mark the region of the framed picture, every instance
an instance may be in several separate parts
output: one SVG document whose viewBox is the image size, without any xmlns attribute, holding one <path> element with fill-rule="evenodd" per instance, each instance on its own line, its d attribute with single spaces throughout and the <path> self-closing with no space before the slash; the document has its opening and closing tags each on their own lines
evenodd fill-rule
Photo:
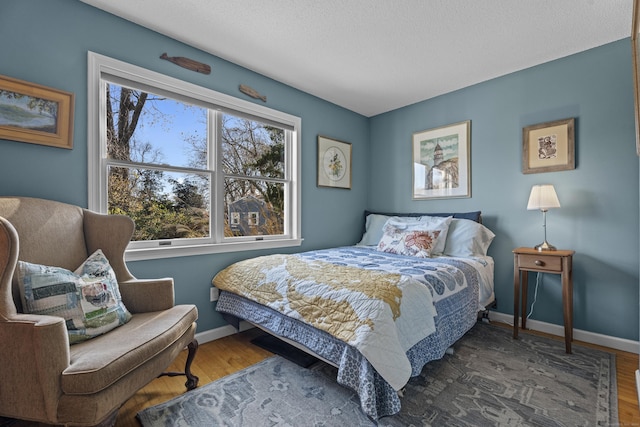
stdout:
<svg viewBox="0 0 640 427">
<path fill-rule="evenodd" d="M 524 174 L 559 171 L 575 169 L 574 121 L 575 119 L 571 118 L 529 126 L 523 128 L 523 164 L 522 169 Z"/>
<path fill-rule="evenodd" d="M 639 38 L 640 30 L 640 0 L 634 0 L 633 7 L 631 40 L 632 42 L 632 55 L 633 73 L 635 114 L 636 148 L 636 154 L 640 157 L 640 42 Z"/>
<path fill-rule="evenodd" d="M 470 176 L 470 120 L 415 133 L 412 140 L 413 159 L 413 199 L 462 198 L 471 196 Z"/>
<path fill-rule="evenodd" d="M 74 94 L 12 78 L 0 75 L 0 139 L 5 139 L 71 149 L 73 145 L 73 122 Z"/>
<path fill-rule="evenodd" d="M 351 189 L 351 144 L 318 135 L 318 160 L 317 185 L 321 187 L 329 187 Z"/>
</svg>

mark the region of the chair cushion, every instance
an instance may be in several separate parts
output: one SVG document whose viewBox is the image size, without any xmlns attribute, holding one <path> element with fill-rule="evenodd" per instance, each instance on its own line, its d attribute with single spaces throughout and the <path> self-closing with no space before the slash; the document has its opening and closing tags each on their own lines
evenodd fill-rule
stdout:
<svg viewBox="0 0 640 427">
<path fill-rule="evenodd" d="M 93 394 L 110 386 L 130 372 L 139 368 L 167 348 L 175 344 L 190 328 L 197 319 L 197 308 L 193 305 L 177 305 L 170 309 L 156 312 L 134 314 L 128 323 L 102 336 L 71 346 L 70 355 L 70 365 L 62 374 L 62 391 L 67 394 Z"/>
<path fill-rule="evenodd" d="M 123 304 L 115 275 L 102 251 L 98 250 L 93 254 L 74 272 L 58 267 L 47 266 L 20 261 L 18 265 L 18 279 L 23 306 L 25 313 L 60 316 L 65 319 L 70 344 L 75 344 L 105 333 L 129 321 L 131 315 Z"/>
</svg>

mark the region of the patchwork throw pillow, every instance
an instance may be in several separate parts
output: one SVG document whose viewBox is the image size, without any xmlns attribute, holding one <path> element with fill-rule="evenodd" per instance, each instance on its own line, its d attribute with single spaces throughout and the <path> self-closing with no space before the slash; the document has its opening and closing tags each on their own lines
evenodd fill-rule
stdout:
<svg viewBox="0 0 640 427">
<path fill-rule="evenodd" d="M 47 266 L 20 261 L 18 265 L 18 280 L 25 313 L 57 316 L 65 318 L 70 344 L 75 344 L 105 333 L 129 321 L 131 316 L 122 301 L 115 274 L 101 250 L 93 254 L 74 272 L 58 267 Z"/>
<path fill-rule="evenodd" d="M 423 258 L 431 257 L 432 251 L 436 244 L 441 231 L 424 229 L 423 224 L 398 226 L 390 221 L 384 226 L 383 235 L 378 244 L 377 249 L 378 251 Z"/>
</svg>

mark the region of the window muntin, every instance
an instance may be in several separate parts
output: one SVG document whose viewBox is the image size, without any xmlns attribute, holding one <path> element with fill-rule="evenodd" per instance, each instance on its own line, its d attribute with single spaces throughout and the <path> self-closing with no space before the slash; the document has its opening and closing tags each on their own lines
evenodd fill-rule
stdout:
<svg viewBox="0 0 640 427">
<path fill-rule="evenodd" d="M 101 143 L 89 147 L 89 209 L 107 213 L 124 213 L 136 218 L 137 233 L 127 252 L 127 259 L 142 259 L 236 250 L 291 246 L 300 244 L 299 166 L 300 158 L 300 119 L 293 116 L 89 52 L 89 134 Z M 243 198 L 255 198 L 258 204 L 245 213 L 233 211 L 229 208 Z M 129 135 L 136 111 L 135 106 L 144 95 L 146 108 L 137 113 L 137 124 L 133 132 Z M 231 232 L 231 226 L 247 224 L 247 230 Z M 123 135 L 128 135 L 128 145 L 122 146 Z M 128 99 L 132 105 L 121 104 L 121 99 Z"/>
</svg>

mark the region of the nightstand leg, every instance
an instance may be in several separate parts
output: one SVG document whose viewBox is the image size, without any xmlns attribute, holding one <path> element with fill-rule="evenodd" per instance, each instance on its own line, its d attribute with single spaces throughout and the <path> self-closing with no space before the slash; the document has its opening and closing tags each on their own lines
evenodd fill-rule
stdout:
<svg viewBox="0 0 640 427">
<path fill-rule="evenodd" d="M 571 263 L 571 259 L 566 256 L 563 260 L 562 285 L 563 311 L 565 335 L 565 345 L 566 353 L 572 353 L 571 347 L 571 343 L 573 339 L 573 328 L 572 324 L 573 316 L 573 287 Z"/>
<path fill-rule="evenodd" d="M 521 323 L 521 327 L 524 331 L 526 329 L 527 309 L 528 285 L 528 279 L 529 271 L 523 271 L 522 274 L 521 286 L 522 300 L 522 304 L 521 313 L 522 311 L 521 319 L 522 319 Z"/>
<path fill-rule="evenodd" d="M 516 339 L 518 338 L 519 310 L 520 302 L 520 272 L 517 260 L 517 255 L 514 255 L 514 310 L 513 333 L 513 338 Z"/>
</svg>

